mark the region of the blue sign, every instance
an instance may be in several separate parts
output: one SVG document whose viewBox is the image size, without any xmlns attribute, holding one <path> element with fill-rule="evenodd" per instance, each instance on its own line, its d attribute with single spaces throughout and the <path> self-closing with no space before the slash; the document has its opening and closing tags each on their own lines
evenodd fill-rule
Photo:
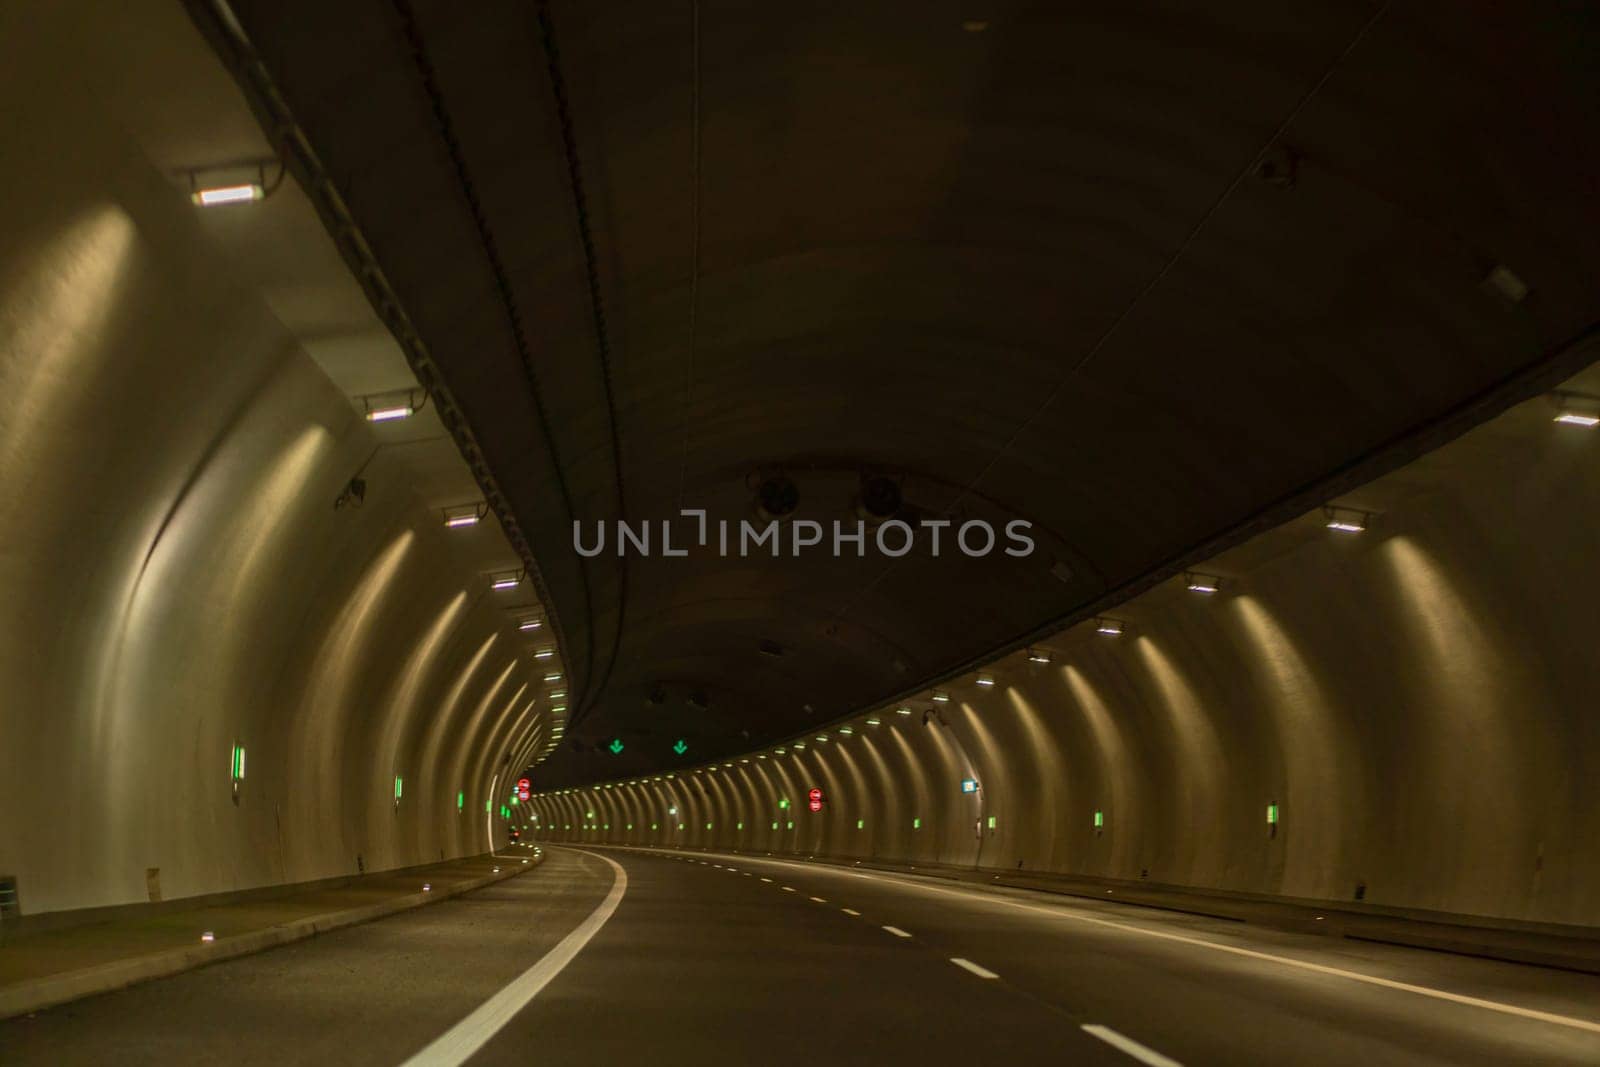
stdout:
<svg viewBox="0 0 1600 1067">
<path fill-rule="evenodd" d="M 979 783 L 974 779 L 963 779 L 961 783 L 961 789 L 963 793 L 971 794 L 979 791 Z"/>
</svg>

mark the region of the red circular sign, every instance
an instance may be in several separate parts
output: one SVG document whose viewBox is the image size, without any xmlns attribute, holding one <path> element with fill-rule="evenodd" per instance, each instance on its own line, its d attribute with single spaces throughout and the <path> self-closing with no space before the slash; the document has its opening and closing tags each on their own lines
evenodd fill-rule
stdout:
<svg viewBox="0 0 1600 1067">
<path fill-rule="evenodd" d="M 813 812 L 819 812 L 822 810 L 824 797 L 823 792 L 820 788 L 810 788 L 808 795 L 808 802 L 809 810 Z"/>
</svg>

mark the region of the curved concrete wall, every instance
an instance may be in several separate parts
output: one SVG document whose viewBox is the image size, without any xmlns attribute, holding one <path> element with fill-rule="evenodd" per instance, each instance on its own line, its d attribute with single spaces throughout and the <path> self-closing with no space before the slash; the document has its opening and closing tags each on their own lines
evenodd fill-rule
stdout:
<svg viewBox="0 0 1600 1067">
<path fill-rule="evenodd" d="M 0 606 L 0 875 L 16 875 L 26 913 L 148 900 L 152 867 L 166 898 L 356 873 L 481 852 L 489 846 L 491 781 L 527 761 L 538 720 L 528 685 L 536 669 L 475 576 L 463 572 L 439 523 L 352 409 L 253 294 L 229 283 L 229 268 L 206 249 L 193 209 L 88 96 L 61 79 L 46 107 L 7 107 L 0 116 L 0 233 Z M 371 456 L 365 507 L 335 511 L 334 496 Z M 0 75 L 0 89 L 14 102 L 42 89 L 15 71 Z M 237 805 L 231 791 L 233 745 L 246 747 L 246 772 Z"/>
<path fill-rule="evenodd" d="M 890 707 L 816 732 L 830 737 L 660 778 L 536 797 L 534 808 L 544 839 L 742 849 L 1030 870 L 1304 898 L 1351 901 L 1360 883 L 1370 904 L 1545 922 L 1600 924 L 1600 715 L 1595 714 L 1600 583 L 1600 434 L 1554 424 L 1547 401 L 1524 405 L 1363 491 L 1383 512 L 1364 535 L 1338 535 L 1314 515 L 1264 535 L 1218 561 L 1224 591 L 1203 597 L 1174 582 L 1126 606 L 1130 632 L 1112 639 L 1085 627 L 1057 637 L 1048 665 L 1017 655 L 995 665 L 991 689 L 970 678 L 950 687 L 941 727 Z M 825 789 L 825 811 L 805 811 L 808 787 Z M 981 783 L 975 795 L 960 792 L 965 777 Z"/>
</svg>

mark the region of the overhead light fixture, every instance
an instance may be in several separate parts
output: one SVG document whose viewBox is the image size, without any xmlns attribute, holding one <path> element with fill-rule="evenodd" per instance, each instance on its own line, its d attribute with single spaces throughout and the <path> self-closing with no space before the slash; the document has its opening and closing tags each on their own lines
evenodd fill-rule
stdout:
<svg viewBox="0 0 1600 1067">
<path fill-rule="evenodd" d="M 913 714 L 912 709 L 906 706 L 901 706 L 896 709 L 896 714 L 903 716 L 909 716 Z"/>
<path fill-rule="evenodd" d="M 1600 423 L 1600 416 L 1590 415 L 1573 412 L 1562 412 L 1555 417 L 1554 422 L 1585 427 L 1592 427 Z"/>
<path fill-rule="evenodd" d="M 1040 664 L 1045 664 L 1051 662 L 1051 657 L 1049 652 L 1043 649 L 1035 648 L 1029 648 L 1026 653 L 1028 662 Z"/>
<path fill-rule="evenodd" d="M 1121 636 L 1125 630 L 1125 623 L 1121 620 L 1104 617 L 1100 617 L 1095 620 L 1096 632 L 1103 635 L 1112 636 Z"/>
<path fill-rule="evenodd" d="M 548 694 L 549 698 L 554 699 L 564 699 L 566 695 L 566 690 L 556 690 L 558 691 L 553 691 Z"/>
<path fill-rule="evenodd" d="M 852 727 L 846 726 L 838 728 L 838 734 L 847 736 L 853 735 L 854 731 Z"/>
<path fill-rule="evenodd" d="M 1207 595 L 1216 593 L 1221 589 L 1221 577 L 1190 572 L 1185 575 L 1186 588 L 1190 591 Z"/>
<path fill-rule="evenodd" d="M 535 651 L 534 656 L 537 659 L 547 659 L 555 656 L 555 650 L 550 648 L 544 648 Z"/>
<path fill-rule="evenodd" d="M 993 687 L 996 683 L 992 675 L 986 674 L 980 674 L 976 679 L 976 685 L 988 688 Z"/>
<path fill-rule="evenodd" d="M 867 719 L 865 724 L 875 727 L 881 725 L 881 719 L 875 716 Z"/>
<path fill-rule="evenodd" d="M 559 672 L 552 672 L 546 674 L 543 679 L 544 682 L 548 683 L 560 681 L 563 675 Z"/>
<path fill-rule="evenodd" d="M 442 509 L 444 525 L 448 528 L 459 528 L 473 526 L 479 523 L 487 513 L 487 504 L 481 501 L 473 503 L 452 506 Z"/>
<path fill-rule="evenodd" d="M 1340 532 L 1353 533 L 1364 532 L 1367 528 L 1371 513 L 1358 509 L 1330 505 L 1323 508 L 1326 528 Z"/>
<path fill-rule="evenodd" d="M 567 710 L 566 705 L 553 705 L 550 710 L 553 712 L 563 712 Z"/>
<path fill-rule="evenodd" d="M 542 627 L 542 620 L 538 619 L 526 619 L 521 621 L 518 625 L 519 630 L 523 632 L 529 632 L 537 630 Z"/>
<path fill-rule="evenodd" d="M 941 690 L 934 690 L 931 696 L 931 700 L 936 703 L 945 703 L 950 701 L 949 694 Z"/>
<path fill-rule="evenodd" d="M 756 493 L 754 504 L 755 512 L 760 519 L 768 521 L 784 518 L 795 511 L 799 503 L 798 489 L 790 479 L 781 473 L 776 473 L 760 479 L 759 483 L 754 486 Z M 755 481 L 760 475 L 752 475 L 750 481 Z"/>
</svg>

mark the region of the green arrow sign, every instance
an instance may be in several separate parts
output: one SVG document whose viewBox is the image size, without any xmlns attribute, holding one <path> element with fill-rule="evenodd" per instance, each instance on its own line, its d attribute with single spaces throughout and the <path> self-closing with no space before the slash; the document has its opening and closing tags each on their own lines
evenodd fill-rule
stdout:
<svg viewBox="0 0 1600 1067">
<path fill-rule="evenodd" d="M 680 755 L 684 754 L 687 750 L 688 747 L 686 743 L 682 738 L 676 741 L 673 747 L 673 751 Z"/>
<path fill-rule="evenodd" d="M 615 754 L 619 754 L 624 750 L 624 745 L 620 738 L 617 738 L 612 741 L 608 747 Z"/>
</svg>

